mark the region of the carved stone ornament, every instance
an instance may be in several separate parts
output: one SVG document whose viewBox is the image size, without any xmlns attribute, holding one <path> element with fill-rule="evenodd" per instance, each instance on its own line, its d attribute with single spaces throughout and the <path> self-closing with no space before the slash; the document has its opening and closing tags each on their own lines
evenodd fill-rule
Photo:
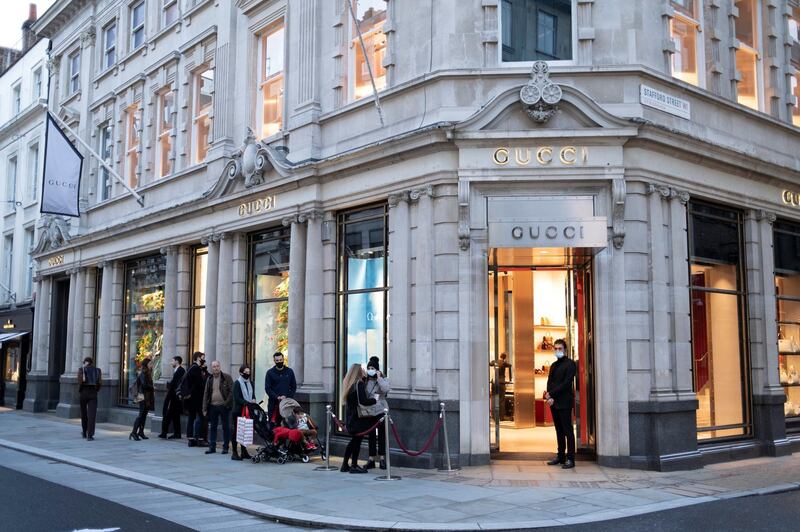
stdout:
<svg viewBox="0 0 800 532">
<path fill-rule="evenodd" d="M 625 232 L 625 227 L 624 223 L 626 200 L 626 184 L 624 178 L 617 178 L 612 180 L 612 236 L 613 244 L 616 249 L 620 249 L 624 246 Z"/>
<path fill-rule="evenodd" d="M 257 142 L 254 132 L 250 127 L 246 127 L 244 140 L 241 148 L 232 154 L 233 164 L 229 165 L 227 170 L 229 179 L 235 179 L 240 176 L 244 179 L 245 188 L 250 188 L 264 183 L 264 173 L 270 170 L 272 166 L 267 156 L 266 149 L 261 143 Z"/>
<path fill-rule="evenodd" d="M 68 244 L 70 239 L 68 222 L 64 218 L 51 215 L 43 215 L 40 220 L 39 240 L 33 251 L 34 254 L 42 253 L 55 250 Z"/>
<path fill-rule="evenodd" d="M 529 117 L 538 123 L 545 123 L 558 112 L 558 104 L 562 98 L 562 89 L 549 79 L 549 67 L 545 61 L 536 61 L 532 67 L 531 74 L 531 79 L 520 91 L 520 98 Z"/>
</svg>

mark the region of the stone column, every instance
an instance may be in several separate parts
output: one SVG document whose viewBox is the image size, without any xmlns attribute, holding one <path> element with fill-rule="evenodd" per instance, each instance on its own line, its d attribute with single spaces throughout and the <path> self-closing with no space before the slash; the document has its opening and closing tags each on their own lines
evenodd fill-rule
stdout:
<svg viewBox="0 0 800 532">
<path fill-rule="evenodd" d="M 82 352 L 79 363 L 81 364 L 84 357 L 94 357 L 96 336 L 95 331 L 96 323 L 95 319 L 96 315 L 96 302 L 98 286 L 97 285 L 97 268 L 93 266 L 85 268 L 85 278 L 83 324 L 82 332 L 83 336 L 82 347 Z M 95 366 L 98 361 L 95 360 Z"/>
<path fill-rule="evenodd" d="M 417 216 L 415 277 L 415 341 L 413 362 L 412 385 L 414 394 L 431 395 L 435 389 L 434 378 L 435 371 L 434 364 L 434 291 L 433 258 L 434 233 L 433 226 L 433 186 L 429 186 L 410 191 L 409 195 L 410 201 L 418 201 Z"/>
<path fill-rule="evenodd" d="M 322 228 L 323 212 L 319 210 L 313 210 L 302 215 L 307 221 L 307 228 L 305 258 L 305 303 L 304 324 L 303 375 L 302 379 L 304 390 L 323 390 L 323 355 L 322 351 L 323 333 L 323 259 Z"/>
<path fill-rule="evenodd" d="M 40 347 L 42 332 L 42 316 L 44 309 L 49 307 L 49 291 L 45 294 L 45 285 L 50 285 L 45 282 L 46 278 L 41 276 L 37 276 L 34 281 L 34 290 L 36 300 L 35 305 L 34 319 L 32 335 L 31 356 L 31 369 L 29 375 L 42 373 L 42 368 L 46 368 L 46 360 L 42 363 L 42 352 Z"/>
<path fill-rule="evenodd" d="M 110 364 L 110 349 L 113 293 L 112 295 L 114 275 L 112 263 L 108 262 L 104 262 L 99 265 L 102 267 L 102 284 L 100 290 L 100 302 L 99 317 L 97 341 L 98 342 L 96 366 L 101 370 L 104 377 L 109 376 Z"/>
<path fill-rule="evenodd" d="M 212 361 L 217 359 L 216 339 L 217 301 L 217 295 L 219 272 L 219 235 L 211 235 L 203 240 L 202 243 L 208 245 L 208 250 L 206 279 L 206 293 L 204 349 L 208 366 L 210 367 Z"/>
<path fill-rule="evenodd" d="M 78 283 L 78 269 L 72 269 L 67 272 L 70 277 L 70 283 L 68 299 L 67 324 L 65 372 L 63 376 L 68 376 L 72 374 L 75 367 L 73 359 L 74 349 L 74 326 L 76 313 L 79 307 L 76 304 L 76 290 Z"/>
<path fill-rule="evenodd" d="M 665 186 L 648 185 L 648 194 L 650 257 L 650 289 L 652 338 L 651 336 L 652 378 L 650 397 L 655 400 L 673 398 L 672 365 L 669 331 L 669 297 L 667 289 L 668 275 L 667 260 L 668 250 L 664 225 L 664 200 L 670 198 L 670 189 Z"/>
<path fill-rule="evenodd" d="M 216 359 L 219 360 L 223 371 L 231 373 L 231 315 L 232 293 L 232 266 L 233 240 L 230 233 L 220 233 L 218 265 L 217 300 L 216 327 Z"/>
<path fill-rule="evenodd" d="M 183 245 L 178 247 L 177 254 L 176 291 L 176 308 L 177 314 L 175 340 L 175 354 L 182 356 L 184 364 L 190 364 L 191 358 L 189 335 L 189 324 L 192 317 L 190 313 L 192 281 L 191 275 L 192 273 L 192 266 L 191 262 L 193 257 L 192 250 L 190 246 Z"/>
<path fill-rule="evenodd" d="M 110 297 L 111 301 L 111 319 L 109 335 L 110 336 L 109 349 L 109 377 L 116 380 L 120 378 L 122 352 L 122 319 L 124 300 L 124 281 L 125 271 L 124 264 L 118 261 L 114 261 L 111 266 L 112 279 L 112 288 Z M 121 387 L 125 383 L 120 383 Z"/>
<path fill-rule="evenodd" d="M 164 299 L 164 309 L 161 366 L 161 376 L 159 380 L 163 382 L 167 381 L 171 378 L 172 370 L 169 362 L 176 353 L 177 297 L 178 259 L 176 246 L 168 246 L 160 249 L 161 254 L 166 256 L 165 290 Z"/>
<path fill-rule="evenodd" d="M 388 221 L 389 225 L 389 265 L 389 282 L 388 355 L 388 375 L 390 376 L 393 392 L 410 391 L 411 386 L 410 371 L 411 350 L 410 345 L 410 231 L 408 193 L 391 194 L 388 199 L 389 211 Z"/>
<path fill-rule="evenodd" d="M 34 318 L 31 371 L 28 375 L 26 396 L 23 406 L 24 410 L 30 412 L 39 412 L 48 410 L 49 392 L 49 349 L 50 327 L 51 293 L 52 281 L 50 277 L 38 276 L 36 291 L 36 304 Z"/>
<path fill-rule="evenodd" d="M 288 311 L 288 363 L 293 369 L 298 381 L 298 387 L 302 384 L 304 362 L 303 358 L 304 338 L 304 316 L 305 272 L 306 234 L 305 218 L 291 217 L 283 219 L 283 226 L 291 224 L 290 243 L 290 257 Z"/>
<path fill-rule="evenodd" d="M 671 288 L 672 314 L 673 318 L 671 335 L 674 347 L 673 374 L 674 387 L 678 400 L 696 401 L 696 395 L 693 389 L 691 334 L 690 296 L 689 275 L 687 266 L 689 258 L 688 249 L 687 205 L 690 197 L 687 192 L 672 189 L 669 205 L 671 253 L 670 261 L 672 284 Z"/>
<path fill-rule="evenodd" d="M 232 243 L 231 318 L 230 328 L 231 360 L 232 371 L 235 376 L 238 371 L 238 366 L 244 363 L 246 354 L 246 327 L 247 305 L 248 242 L 246 233 L 234 233 Z"/>
</svg>

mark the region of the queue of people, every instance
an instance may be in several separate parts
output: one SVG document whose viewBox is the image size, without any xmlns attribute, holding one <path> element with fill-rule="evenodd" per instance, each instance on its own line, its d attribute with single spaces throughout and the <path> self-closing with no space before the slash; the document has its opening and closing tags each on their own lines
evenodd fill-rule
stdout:
<svg viewBox="0 0 800 532">
<path fill-rule="evenodd" d="M 221 455 L 231 453 L 232 460 L 238 461 L 251 458 L 245 445 L 237 443 L 236 432 L 237 420 L 249 405 L 257 404 L 250 365 L 241 364 L 237 380 L 222 371 L 219 361 L 212 361 L 210 371 L 206 368 L 205 353 L 194 352 L 190 368 L 184 369 L 182 356 L 174 356 L 170 361 L 174 373 L 167 385 L 165 400 L 162 410 L 161 439 L 182 439 L 181 415 L 185 412 L 187 417 L 186 432 L 189 447 L 207 447 L 205 454 L 217 453 L 217 435 L 220 428 L 223 436 Z M 381 374 L 379 357 L 370 357 L 366 370 L 359 364 L 353 364 L 345 377 L 342 388 L 342 401 L 345 406 L 346 431 L 352 436 L 346 448 L 341 471 L 357 474 L 378 467 L 385 469 L 386 438 L 384 423 L 378 423 L 388 406 L 387 396 L 390 391 L 389 381 Z M 297 387 L 294 371 L 285 364 L 283 353 L 277 352 L 273 355 L 274 366 L 266 372 L 264 386 L 268 401 L 267 412 L 272 422 L 279 425 L 274 429 L 275 441 L 286 439 L 307 449 L 315 448 L 319 428 L 313 419 L 293 400 Z M 148 358 L 141 361 L 140 368 L 128 391 L 139 411 L 128 439 L 137 441 L 149 439 L 145 432 L 147 414 L 155 408 L 155 389 L 152 375 L 153 361 Z M 97 400 L 102 378 L 101 371 L 93 365 L 92 357 L 87 357 L 78 372 L 83 437 L 90 441 L 94 439 Z M 364 468 L 357 464 L 364 436 L 368 439 L 369 456 Z M 284 412 L 279 411 L 288 405 L 289 409 Z"/>
</svg>

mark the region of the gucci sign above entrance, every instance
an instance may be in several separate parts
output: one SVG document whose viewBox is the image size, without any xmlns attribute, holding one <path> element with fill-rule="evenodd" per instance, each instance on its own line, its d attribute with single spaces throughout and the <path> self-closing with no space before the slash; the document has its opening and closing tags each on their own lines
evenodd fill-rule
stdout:
<svg viewBox="0 0 800 532">
<path fill-rule="evenodd" d="M 554 163 L 565 166 L 582 165 L 586 163 L 588 158 L 588 151 L 586 147 L 565 146 L 559 147 L 547 146 L 539 147 L 500 147 L 493 151 L 492 162 L 498 166 L 511 166 L 524 167 L 532 165 L 548 166 Z"/>
<path fill-rule="evenodd" d="M 782 200 L 784 204 L 796 207 L 800 207 L 800 191 L 783 190 L 782 195 Z"/>
</svg>

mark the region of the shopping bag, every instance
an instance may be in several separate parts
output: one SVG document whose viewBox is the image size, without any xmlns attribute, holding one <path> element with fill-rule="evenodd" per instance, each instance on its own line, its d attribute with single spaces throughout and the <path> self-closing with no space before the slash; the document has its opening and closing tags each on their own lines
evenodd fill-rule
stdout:
<svg viewBox="0 0 800 532">
<path fill-rule="evenodd" d="M 245 417 L 237 417 L 237 424 L 236 441 L 243 445 L 253 445 L 253 420 Z"/>
</svg>

